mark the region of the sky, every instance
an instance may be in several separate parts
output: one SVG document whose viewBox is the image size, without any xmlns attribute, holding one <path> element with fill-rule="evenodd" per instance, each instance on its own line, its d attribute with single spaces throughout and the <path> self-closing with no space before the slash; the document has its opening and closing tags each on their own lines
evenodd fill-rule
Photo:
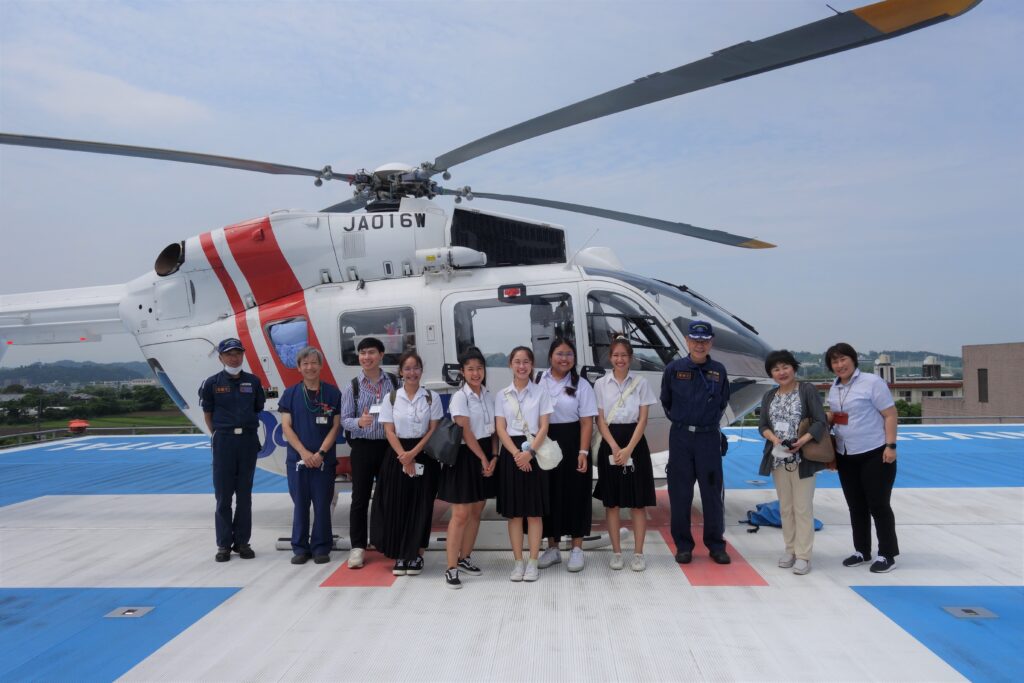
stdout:
<svg viewBox="0 0 1024 683">
<path fill-rule="evenodd" d="M 586 216 L 477 199 L 472 206 L 561 224 L 573 251 L 585 243 L 614 248 L 627 270 L 691 286 L 753 324 L 772 346 L 816 352 L 841 339 L 862 350 L 885 348 L 959 354 L 961 345 L 1024 341 L 1021 196 L 1024 192 L 1024 6 L 1016 0 L 986 0 L 962 17 L 888 41 L 642 107 L 506 148 L 455 167 L 449 186 L 470 185 L 478 191 L 528 195 L 648 215 L 751 236 L 780 245 L 772 250 L 739 249 Z M 799 0 L 630 2 L 92 2 L 3 0 L 0 4 L 0 131 L 168 148 L 348 171 L 395 161 L 419 163 L 496 130 L 659 71 L 665 71 L 745 40 L 758 39 L 831 15 L 824 2 Z M 0 294 L 126 282 L 146 272 L 166 244 L 283 208 L 319 209 L 349 197 L 348 185 L 191 165 L 0 145 Z M 9 348 L 2 367 L 66 358 L 103 361 L 143 359 L 126 334 L 93 344 Z M 865 2 L 830 2 L 841 11 Z"/>
</svg>

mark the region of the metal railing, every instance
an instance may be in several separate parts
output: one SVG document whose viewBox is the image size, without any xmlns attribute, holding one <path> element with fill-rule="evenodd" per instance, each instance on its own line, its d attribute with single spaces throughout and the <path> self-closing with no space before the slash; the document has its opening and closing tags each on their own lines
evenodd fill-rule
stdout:
<svg viewBox="0 0 1024 683">
<path fill-rule="evenodd" d="M 94 434 L 129 435 L 162 434 L 202 434 L 201 430 L 192 425 L 172 426 L 150 426 L 131 425 L 122 427 L 90 427 L 80 433 L 72 433 L 67 427 L 10 434 L 0 434 L 0 449 L 20 445 L 24 443 L 31 443 L 56 440 Z"/>
</svg>

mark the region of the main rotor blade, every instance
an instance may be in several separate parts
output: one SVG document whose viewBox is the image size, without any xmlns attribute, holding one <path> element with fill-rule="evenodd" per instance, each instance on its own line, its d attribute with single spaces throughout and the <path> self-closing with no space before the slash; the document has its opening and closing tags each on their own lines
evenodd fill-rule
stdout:
<svg viewBox="0 0 1024 683">
<path fill-rule="evenodd" d="M 473 197 L 541 206 L 634 224 L 732 246 L 755 249 L 772 248 L 776 245 L 752 238 L 741 236 L 718 230 L 702 228 L 685 223 L 668 221 L 644 216 L 569 203 L 522 196 L 473 192 Z M 445 189 L 444 194 L 460 194 Z"/>
<path fill-rule="evenodd" d="M 571 126 L 644 105 L 780 68 L 888 39 L 950 19 L 971 9 L 982 0 L 885 0 L 824 19 L 756 41 L 747 41 L 715 52 L 709 57 L 662 73 L 658 72 L 639 78 L 632 83 L 534 118 L 494 133 L 442 154 L 433 163 L 434 169 L 439 172 L 501 148 Z"/>
<path fill-rule="evenodd" d="M 347 213 L 356 210 L 365 206 L 368 200 L 361 198 L 353 198 L 333 205 L 320 210 L 323 213 L 330 213 L 334 212 L 341 213 Z"/>
<path fill-rule="evenodd" d="M 181 162 L 273 174 L 309 176 L 324 180 L 335 179 L 351 181 L 354 176 L 347 174 L 335 173 L 328 167 L 319 170 L 252 160 L 183 151 L 105 143 L 5 133 L 0 133 L 0 144 L 56 149 Z"/>
</svg>

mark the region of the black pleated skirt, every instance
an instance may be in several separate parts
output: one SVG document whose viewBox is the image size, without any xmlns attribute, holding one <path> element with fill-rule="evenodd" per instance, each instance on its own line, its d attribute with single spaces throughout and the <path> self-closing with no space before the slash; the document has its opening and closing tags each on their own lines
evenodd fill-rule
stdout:
<svg viewBox="0 0 1024 683">
<path fill-rule="evenodd" d="M 603 440 L 597 457 L 598 481 L 593 494 L 606 507 L 639 508 L 657 505 L 650 451 L 645 437 L 642 437 L 632 455 L 634 466 L 632 471 L 626 473 L 626 467 L 612 466 L 609 461 L 611 447 Z M 610 424 L 609 428 L 617 443 L 621 445 L 628 444 L 636 427 L 635 423 L 629 424 Z"/>
<path fill-rule="evenodd" d="M 586 473 L 576 472 L 580 447 L 580 421 L 570 423 L 550 424 L 548 436 L 559 444 L 563 456 L 558 466 L 548 472 L 550 503 L 550 513 L 544 516 L 544 538 L 567 536 L 579 538 L 590 535 L 592 518 L 592 493 L 593 487 L 592 466 L 589 459 Z"/>
<path fill-rule="evenodd" d="M 429 542 L 434 500 L 436 495 L 440 464 L 422 452 L 414 461 L 424 465 L 424 475 L 415 477 L 406 476 L 393 449 L 389 447 L 385 455 L 378 480 L 371 517 L 371 543 L 389 559 L 411 560 L 417 558 L 419 548 L 425 548 Z M 401 439 L 403 447 L 410 450 L 420 439 Z"/>
<path fill-rule="evenodd" d="M 453 466 L 442 466 L 440 472 L 440 480 L 437 499 L 454 504 L 465 504 L 478 502 L 495 497 L 497 472 L 490 477 L 483 477 L 482 464 L 479 459 L 464 443 L 460 447 L 458 456 Z M 491 436 L 477 440 L 482 452 L 489 457 L 491 452 Z"/>
<path fill-rule="evenodd" d="M 497 487 L 497 512 L 506 518 L 527 517 L 541 517 L 549 512 L 549 503 L 548 472 L 540 469 L 535 459 L 531 464 L 533 469 L 529 472 L 524 472 L 517 467 L 512 454 L 502 445 L 496 474 L 498 478 Z M 523 437 L 513 437 L 513 441 L 521 441 Z"/>
</svg>

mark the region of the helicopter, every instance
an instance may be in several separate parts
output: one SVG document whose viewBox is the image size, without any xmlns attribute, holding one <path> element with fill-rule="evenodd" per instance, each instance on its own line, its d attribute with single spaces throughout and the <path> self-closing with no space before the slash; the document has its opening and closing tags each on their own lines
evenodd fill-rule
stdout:
<svg viewBox="0 0 1024 683">
<path fill-rule="evenodd" d="M 484 351 L 492 386 L 508 383 L 507 351 L 528 341 L 543 368 L 551 339 L 561 335 L 576 340 L 582 375 L 592 382 L 609 368 L 607 346 L 617 334 L 629 338 L 636 351 L 634 368 L 657 387 L 664 367 L 685 350 L 684 330 L 692 319 L 710 319 L 717 331 L 714 355 L 729 371 L 732 397 L 723 424 L 753 409 L 768 383 L 762 360 L 770 348 L 753 326 L 689 287 L 629 273 L 612 251 L 595 246 L 569 254 L 563 230 L 555 224 L 468 207 L 474 198 L 537 206 L 613 220 L 742 248 L 769 248 L 774 245 L 753 238 L 652 217 L 548 199 L 477 191 L 468 185 L 445 187 L 453 167 L 505 147 L 619 112 L 902 35 L 963 14 L 981 0 L 888 0 L 831 16 L 757 41 L 743 42 L 669 71 L 649 74 L 623 86 L 494 132 L 420 164 L 394 163 L 343 173 L 328 166 L 308 168 L 199 153 L 0 132 L 1 144 L 165 160 L 279 175 L 309 176 L 318 187 L 344 181 L 353 189 L 350 197 L 318 211 L 282 211 L 170 243 L 157 256 L 152 270 L 125 284 L 0 296 L 0 353 L 11 345 L 100 341 L 105 335 L 131 333 L 161 385 L 195 425 L 206 428 L 194 389 L 217 368 L 216 342 L 237 336 L 246 347 L 245 367 L 259 377 L 269 398 L 262 420 L 260 467 L 283 474 L 285 451 L 275 401 L 285 387 L 300 380 L 294 365 L 295 352 L 308 343 L 325 354 L 324 379 L 343 387 L 359 372 L 355 348 L 362 338 L 373 335 L 385 343 L 384 366 L 392 368 L 403 351 L 414 347 L 425 361 L 424 385 L 447 394 L 458 382 L 457 356 L 471 344 Z M 668 421 L 655 414 L 646 433 L 653 451 L 667 448 Z M 434 199 L 453 196 L 456 207 L 449 212 Z"/>
</svg>

